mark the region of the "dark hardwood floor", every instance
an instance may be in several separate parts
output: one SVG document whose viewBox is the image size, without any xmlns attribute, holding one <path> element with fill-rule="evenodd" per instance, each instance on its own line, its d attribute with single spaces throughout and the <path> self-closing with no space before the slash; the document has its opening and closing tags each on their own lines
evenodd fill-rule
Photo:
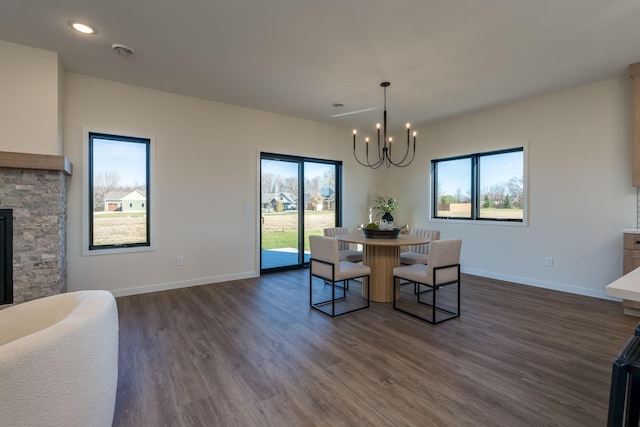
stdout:
<svg viewBox="0 0 640 427">
<path fill-rule="evenodd" d="M 119 381 L 114 426 L 572 426 L 605 426 L 612 362 L 633 332 L 639 319 L 623 315 L 620 303 L 462 275 L 462 317 L 434 326 L 393 310 L 390 304 L 372 303 L 371 308 L 333 319 L 309 307 L 308 270 L 267 275 L 259 278 L 118 298 L 120 337 Z"/>
</svg>

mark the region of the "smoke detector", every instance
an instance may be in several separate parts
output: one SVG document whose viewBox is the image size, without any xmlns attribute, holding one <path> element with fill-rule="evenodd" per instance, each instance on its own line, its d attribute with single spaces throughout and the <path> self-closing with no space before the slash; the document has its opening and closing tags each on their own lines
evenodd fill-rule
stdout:
<svg viewBox="0 0 640 427">
<path fill-rule="evenodd" d="M 133 55 L 134 53 L 133 49 L 125 45 L 117 43 L 113 43 L 115 44 L 112 44 L 112 50 L 113 50 L 119 55 L 124 57 L 128 57 Z"/>
</svg>

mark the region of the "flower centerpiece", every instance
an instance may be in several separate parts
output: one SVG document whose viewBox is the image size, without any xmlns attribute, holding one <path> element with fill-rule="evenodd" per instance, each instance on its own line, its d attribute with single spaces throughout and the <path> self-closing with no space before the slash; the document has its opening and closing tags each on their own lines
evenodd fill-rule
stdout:
<svg viewBox="0 0 640 427">
<path fill-rule="evenodd" d="M 378 214 L 382 214 L 380 227 L 383 229 L 388 228 L 393 228 L 393 216 L 390 214 L 398 208 L 398 202 L 397 198 L 392 197 L 378 194 L 373 194 L 373 210 L 377 212 Z"/>
</svg>

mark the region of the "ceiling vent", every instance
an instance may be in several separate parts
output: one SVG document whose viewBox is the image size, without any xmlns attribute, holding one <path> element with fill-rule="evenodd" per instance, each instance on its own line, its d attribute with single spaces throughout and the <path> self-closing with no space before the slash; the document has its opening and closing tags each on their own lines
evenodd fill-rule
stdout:
<svg viewBox="0 0 640 427">
<path fill-rule="evenodd" d="M 124 57 L 128 57 L 133 55 L 134 53 L 133 49 L 132 49 L 125 45 L 116 43 L 112 45 L 112 49 L 119 55 Z"/>
</svg>

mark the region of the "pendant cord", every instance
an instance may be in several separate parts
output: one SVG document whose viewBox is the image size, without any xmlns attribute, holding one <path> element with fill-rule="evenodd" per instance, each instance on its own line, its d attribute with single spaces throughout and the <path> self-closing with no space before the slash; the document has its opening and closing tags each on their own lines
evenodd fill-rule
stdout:
<svg viewBox="0 0 640 427">
<path fill-rule="evenodd" d="M 384 109 L 386 112 L 387 102 L 387 92 L 386 94 L 387 89 L 388 88 L 384 87 Z"/>
</svg>

